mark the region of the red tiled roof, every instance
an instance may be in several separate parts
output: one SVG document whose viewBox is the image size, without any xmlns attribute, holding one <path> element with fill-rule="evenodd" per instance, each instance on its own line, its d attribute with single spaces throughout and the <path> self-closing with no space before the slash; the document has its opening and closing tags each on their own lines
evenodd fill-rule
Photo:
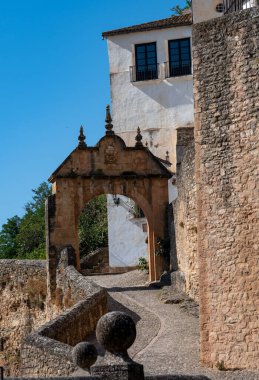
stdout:
<svg viewBox="0 0 259 380">
<path fill-rule="evenodd" d="M 192 15 L 191 13 L 189 14 L 185 14 L 178 16 L 174 16 L 164 19 L 141 24 L 118 29 L 105 32 L 102 33 L 102 37 L 105 38 L 111 36 L 123 34 L 127 34 L 131 33 L 148 31 L 151 30 L 168 28 L 175 27 L 179 26 L 192 25 Z"/>
</svg>

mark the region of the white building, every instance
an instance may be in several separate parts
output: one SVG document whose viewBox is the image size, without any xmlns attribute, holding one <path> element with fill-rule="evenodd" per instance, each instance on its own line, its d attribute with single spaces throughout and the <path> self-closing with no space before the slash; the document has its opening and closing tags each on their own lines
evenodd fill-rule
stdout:
<svg viewBox="0 0 259 380">
<path fill-rule="evenodd" d="M 110 68 L 111 98 L 112 102 L 114 132 L 122 137 L 128 146 L 134 146 L 137 127 L 140 127 L 144 145 L 148 148 L 167 165 L 171 165 L 171 169 L 175 172 L 176 162 L 176 127 L 193 127 L 193 92 L 191 47 L 192 25 L 192 14 L 185 14 L 147 23 L 102 33 L 103 37 L 107 39 Z M 133 217 L 127 209 L 121 205 L 115 206 L 112 196 L 108 196 L 109 253 L 110 267 L 135 266 L 139 257 L 147 257 L 146 230 L 143 226 L 146 224 L 146 220 Z M 175 187 L 169 184 L 169 203 L 177 196 Z M 126 197 L 117 196 L 125 206 L 128 201 Z"/>
<path fill-rule="evenodd" d="M 109 259 L 109 263 L 110 267 L 128 267 L 137 265 L 139 257 L 143 257 L 147 259 L 147 222 L 145 217 L 139 213 L 133 201 L 125 196 L 119 195 L 116 196 L 108 195 L 107 200 L 108 219 Z"/>
<path fill-rule="evenodd" d="M 197 23 L 211 19 L 215 18 L 220 17 L 226 13 L 229 13 L 241 10 L 244 10 L 252 7 L 257 6 L 258 0 L 199 0 L 192 0 L 193 23 Z"/>
<path fill-rule="evenodd" d="M 193 126 L 193 91 L 191 45 L 192 25 L 192 14 L 187 14 L 180 16 L 175 16 L 165 19 L 102 33 L 103 37 L 107 39 L 110 70 L 111 96 L 112 104 L 114 131 L 123 138 L 127 145 L 134 145 L 137 127 L 140 126 L 143 141 L 156 156 L 171 161 L 175 170 L 176 154 L 175 150 L 176 132 L 177 127 Z"/>
</svg>

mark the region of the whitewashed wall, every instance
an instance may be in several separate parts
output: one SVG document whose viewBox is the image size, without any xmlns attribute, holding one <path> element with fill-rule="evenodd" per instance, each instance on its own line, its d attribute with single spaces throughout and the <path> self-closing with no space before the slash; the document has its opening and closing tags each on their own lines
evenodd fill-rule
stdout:
<svg viewBox="0 0 259 380">
<path fill-rule="evenodd" d="M 225 13 L 220 13 L 216 11 L 216 7 L 219 3 L 223 3 L 222 2 L 221 0 L 192 0 L 192 4 L 193 20 L 194 23 L 198 23 L 207 20 L 218 17 L 220 17 Z"/>
<path fill-rule="evenodd" d="M 147 260 L 147 244 L 145 241 L 147 237 L 147 233 L 143 231 L 142 225 L 147 223 L 146 218 L 139 218 L 135 219 L 131 214 L 120 205 L 118 206 L 114 204 L 112 195 L 107 195 L 108 227 L 109 257 L 109 265 L 112 267 L 117 267 L 134 266 L 138 264 L 139 257 L 145 257 Z M 121 195 L 117 196 L 126 202 L 130 199 Z"/>
<path fill-rule="evenodd" d="M 135 44 L 153 42 L 157 42 L 157 59 L 163 73 L 163 64 L 168 61 L 168 40 L 182 38 L 187 38 L 191 37 L 192 31 L 192 26 L 184 26 L 166 29 L 145 32 L 114 36 L 108 38 L 108 47 L 110 67 L 111 97 L 112 101 L 113 121 L 115 132 L 121 136 L 129 146 L 134 146 L 137 126 L 140 127 L 143 137 L 143 143 L 148 142 L 149 149 L 157 156 L 164 159 L 168 149 L 170 159 L 173 164 L 173 171 L 175 168 L 175 163 L 176 153 L 175 149 L 176 141 L 176 127 L 193 126 L 193 86 L 192 75 L 173 78 L 134 82 L 130 83 L 130 72 L 129 67 L 135 65 L 135 59 L 134 54 L 135 48 Z"/>
<path fill-rule="evenodd" d="M 224 12 L 221 13 L 216 11 L 216 6 L 224 1 L 220 0 L 192 0 L 192 4 L 193 20 L 194 23 L 198 23 L 204 21 L 224 15 Z M 248 0 L 243 2 L 243 9 L 247 9 L 251 7 L 256 6 L 256 0 Z"/>
</svg>

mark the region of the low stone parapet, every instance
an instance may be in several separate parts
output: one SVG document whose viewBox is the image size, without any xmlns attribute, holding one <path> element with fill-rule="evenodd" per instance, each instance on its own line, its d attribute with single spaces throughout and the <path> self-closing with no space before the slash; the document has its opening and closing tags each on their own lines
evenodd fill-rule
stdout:
<svg viewBox="0 0 259 380">
<path fill-rule="evenodd" d="M 60 307 L 71 305 L 70 308 L 25 338 L 23 344 L 21 351 L 21 374 L 23 377 L 38 376 L 67 376 L 73 373 L 77 369 L 72 360 L 72 350 L 74 346 L 80 342 L 85 340 L 87 336 L 94 331 L 97 323 L 101 316 L 107 312 L 107 294 L 106 290 L 97 285 L 89 279 L 83 276 L 71 265 L 67 266 L 62 264 L 62 259 L 57 274 L 57 301 Z M 63 259 L 63 263 L 69 262 Z"/>
</svg>

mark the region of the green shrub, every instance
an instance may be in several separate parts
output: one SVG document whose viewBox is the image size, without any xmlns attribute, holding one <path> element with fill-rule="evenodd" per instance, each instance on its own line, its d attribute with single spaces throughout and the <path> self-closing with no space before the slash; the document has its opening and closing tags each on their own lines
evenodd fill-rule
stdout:
<svg viewBox="0 0 259 380">
<path fill-rule="evenodd" d="M 149 265 L 147 260 L 145 259 L 147 258 L 141 257 L 138 260 L 138 270 L 144 271 L 148 271 L 149 269 Z"/>
<path fill-rule="evenodd" d="M 108 230 L 107 207 L 107 200 L 106 195 L 101 195 L 88 202 L 86 206 L 82 212 L 80 216 L 79 227 L 79 233 L 80 255 L 82 257 L 99 248 L 108 246 Z"/>
</svg>

